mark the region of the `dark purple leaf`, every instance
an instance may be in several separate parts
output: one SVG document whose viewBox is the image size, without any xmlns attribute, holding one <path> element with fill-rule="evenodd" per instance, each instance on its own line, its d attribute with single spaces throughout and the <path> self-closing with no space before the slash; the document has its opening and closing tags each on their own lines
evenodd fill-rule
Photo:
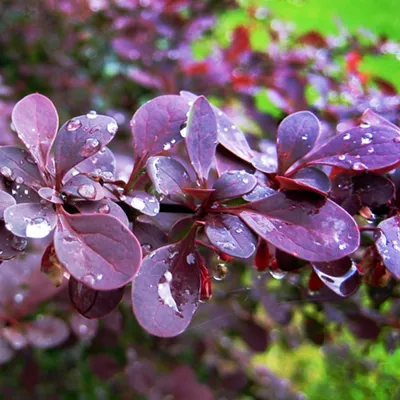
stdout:
<svg viewBox="0 0 400 400">
<path fill-rule="evenodd" d="M 161 157 L 153 157 L 148 160 L 146 167 L 150 178 L 154 186 L 157 191 L 176 203 L 184 204 L 188 203 L 192 205 L 193 201 L 189 195 L 183 191 L 183 189 L 191 186 L 190 178 L 186 170 L 183 165 L 174 159 L 160 156 Z"/>
<path fill-rule="evenodd" d="M 61 180 L 67 172 L 78 164 L 97 153 L 111 141 L 117 132 L 118 127 L 116 122 L 112 117 L 101 115 L 91 112 L 86 115 L 79 116 L 72 119 L 65 123 L 61 128 L 55 141 L 55 163 L 58 182 L 61 182 Z"/>
<path fill-rule="evenodd" d="M 349 257 L 345 257 L 338 260 L 324 263 L 317 263 L 313 264 L 314 270 L 327 287 L 337 294 L 343 297 L 349 296 L 356 292 L 361 283 L 361 277 L 355 264 Z"/>
<path fill-rule="evenodd" d="M 122 208 L 112 201 L 108 199 L 104 199 L 96 202 L 91 201 L 85 202 L 80 202 L 76 204 L 76 208 L 77 207 L 81 213 L 85 214 L 98 213 L 103 214 L 110 215 L 116 218 L 127 227 L 129 226 L 129 221 L 125 213 Z"/>
<path fill-rule="evenodd" d="M 35 320 L 29 323 L 26 330 L 27 337 L 30 343 L 35 347 L 44 349 L 56 347 L 65 342 L 69 335 L 69 330 L 65 322 L 58 318 L 49 316 L 40 316 Z"/>
<path fill-rule="evenodd" d="M 201 183 L 205 183 L 208 177 L 210 169 L 213 164 L 217 145 L 217 125 L 216 118 L 210 104 L 204 96 L 199 96 L 193 103 L 189 111 L 186 133 L 186 137 L 185 141 L 188 154 L 191 163 Z"/>
<path fill-rule="evenodd" d="M 29 187 L 39 188 L 44 186 L 40 172 L 37 165 L 31 155 L 26 150 L 11 146 L 0 147 L 0 174 L 4 176 L 6 179 L 17 182 L 19 184 L 24 184 Z"/>
<path fill-rule="evenodd" d="M 3 220 L 0 223 L 0 260 L 2 261 L 11 259 L 17 256 L 21 252 L 25 250 L 27 246 L 27 239 L 16 236 L 9 231 L 5 226 Z"/>
<path fill-rule="evenodd" d="M 356 223 L 350 215 L 335 203 L 316 194 L 309 192 L 281 192 L 260 200 L 230 209 L 239 215 L 250 228 L 264 239 L 282 250 L 295 256 L 309 261 L 322 262 L 329 261 L 343 257 L 358 249 L 360 236 Z"/>
<path fill-rule="evenodd" d="M 83 340 L 88 341 L 94 338 L 98 330 L 98 320 L 88 319 L 79 314 L 73 313 L 70 319 L 70 325 L 73 332 L 79 339 Z"/>
<path fill-rule="evenodd" d="M 277 160 L 276 155 L 272 155 L 260 153 L 258 152 L 254 152 L 254 158 L 252 162 L 253 166 L 258 170 L 265 173 L 275 173 L 277 172 L 278 164 Z"/>
<path fill-rule="evenodd" d="M 278 268 L 283 271 L 291 271 L 296 270 L 304 266 L 306 263 L 305 261 L 298 258 L 294 256 L 279 249 L 276 249 L 275 256 Z"/>
<path fill-rule="evenodd" d="M 64 182 L 68 180 L 73 176 L 79 173 L 84 174 L 88 174 L 94 177 L 98 178 L 102 178 L 105 180 L 110 180 L 114 179 L 114 175 L 116 170 L 116 160 L 111 150 L 106 147 L 104 147 L 97 153 L 76 165 L 73 169 L 68 172 L 64 178 Z"/>
<path fill-rule="evenodd" d="M 368 316 L 355 312 L 351 312 L 346 315 L 347 317 L 347 324 L 351 332 L 356 336 L 361 339 L 372 340 L 376 340 L 380 333 L 381 329 L 377 322 Z"/>
<path fill-rule="evenodd" d="M 227 115 L 216 107 L 212 106 L 217 121 L 218 129 L 218 140 L 221 145 L 240 158 L 251 163 L 254 156 L 252 151 L 248 144 L 244 133 L 229 119 Z M 181 91 L 181 96 L 192 102 L 196 100 L 197 96 L 187 91 Z"/>
<path fill-rule="evenodd" d="M 210 189 L 192 188 L 185 188 L 184 191 L 189 194 L 195 198 L 199 199 L 200 201 L 205 202 L 211 197 L 214 191 L 214 189 Z"/>
<path fill-rule="evenodd" d="M 60 193 L 58 193 L 55 189 L 48 187 L 43 187 L 39 189 L 38 193 L 39 195 L 42 199 L 54 204 L 62 204 L 64 203 L 61 197 Z"/>
<path fill-rule="evenodd" d="M 111 355 L 107 354 L 94 354 L 89 357 L 89 363 L 90 369 L 94 374 L 98 378 L 102 381 L 107 381 L 113 378 L 121 369 L 119 363 Z"/>
<path fill-rule="evenodd" d="M 390 169 L 396 166 L 400 161 L 400 136 L 398 131 L 384 126 L 372 126 L 368 127 L 357 127 L 349 130 L 334 137 L 321 147 L 304 159 L 304 163 L 309 165 L 316 164 L 322 164 L 334 166 L 355 171 L 370 171 L 386 169 Z"/>
<path fill-rule="evenodd" d="M 400 279 L 400 220 L 398 216 L 395 216 L 385 220 L 378 225 L 380 231 L 380 235 L 376 242 L 376 247 L 379 253 L 382 258 L 383 262 L 390 272 L 398 279 Z"/>
<path fill-rule="evenodd" d="M 305 320 L 304 321 L 304 329 L 307 337 L 314 343 L 319 346 L 322 346 L 324 343 L 326 335 L 326 330 L 327 330 L 325 325 L 316 319 L 310 316 L 306 316 Z"/>
<path fill-rule="evenodd" d="M 6 364 L 8 362 L 14 357 L 14 351 L 10 346 L 8 342 L 3 338 L 0 338 L 0 365 Z"/>
<path fill-rule="evenodd" d="M 115 217 L 105 214 L 84 214 L 70 215 L 63 211 L 59 215 L 59 220 L 55 234 L 54 241 L 57 257 L 66 269 L 74 278 L 83 282 L 92 289 L 99 290 L 112 290 L 123 286 L 130 282 L 140 266 L 141 260 L 141 247 L 135 236 Z"/>
<path fill-rule="evenodd" d="M 232 256 L 242 258 L 249 258 L 254 252 L 257 245 L 257 238 L 241 220 L 237 216 L 226 214 L 209 214 L 206 219 L 206 224 L 205 231 L 208 238 L 213 245 L 220 250 L 225 253 Z"/>
<path fill-rule="evenodd" d="M 7 208 L 4 213 L 4 219 L 6 223 L 6 227 L 13 233 L 18 236 L 39 239 L 46 237 L 55 228 L 57 221 L 57 216 L 52 205 L 36 203 L 21 203 Z"/>
<path fill-rule="evenodd" d="M 87 176 L 83 174 L 79 174 L 74 176 L 73 176 L 63 185 L 62 190 L 63 194 L 74 197 L 76 199 L 86 200 L 93 201 L 98 201 L 104 198 L 105 196 L 103 188 L 99 182 L 93 180 Z"/>
<path fill-rule="evenodd" d="M 171 228 L 168 233 L 168 237 L 171 243 L 172 242 L 176 242 L 180 240 L 187 235 L 196 220 L 196 219 L 193 214 L 192 215 L 186 216 L 176 221 Z"/>
<path fill-rule="evenodd" d="M 300 111 L 290 115 L 283 120 L 278 127 L 277 140 L 278 162 L 279 167 L 278 168 L 279 174 L 283 175 L 287 169 L 293 165 L 297 161 L 306 155 L 314 146 L 320 133 L 321 128 L 318 120 L 315 115 L 308 111 Z"/>
<path fill-rule="evenodd" d="M 131 191 L 126 195 L 121 196 L 121 200 L 128 205 L 144 214 L 151 216 L 154 216 L 158 214 L 160 209 L 160 205 L 158 199 L 154 196 L 150 194 L 143 191 Z"/>
<path fill-rule="evenodd" d="M 193 238 L 191 236 L 180 242 L 160 248 L 151 253 L 144 259 L 140 270 L 133 280 L 132 289 L 132 302 L 133 310 L 138 321 L 145 330 L 154 335 L 162 337 L 170 337 L 175 336 L 183 332 L 189 324 L 198 306 L 200 291 L 200 267 L 201 257 L 194 246 Z"/>
<path fill-rule="evenodd" d="M 115 309 L 121 301 L 124 293 L 124 287 L 109 291 L 99 291 L 91 289 L 80 282 L 71 277 L 68 286 L 69 294 L 71 301 L 78 312 L 86 318 L 91 319 L 95 319 L 103 317 Z"/>
<path fill-rule="evenodd" d="M 139 108 L 131 120 L 131 127 L 136 165 L 141 164 L 143 166 L 148 158 L 170 148 L 175 144 L 183 139 L 180 133 L 182 124 L 186 122 L 189 106 L 186 100 L 180 96 L 174 95 L 160 96 L 148 102 Z"/>
<path fill-rule="evenodd" d="M 213 187 L 215 191 L 212 196 L 212 200 L 214 201 L 232 199 L 243 195 L 251 191 L 255 187 L 257 183 L 257 179 L 252 175 L 248 173 L 244 170 L 236 171 L 238 170 L 233 170 L 224 173 L 215 183 Z"/>
<path fill-rule="evenodd" d="M 247 321 L 242 321 L 239 327 L 239 332 L 242 339 L 249 347 L 252 351 L 257 352 L 265 352 L 268 346 L 269 340 L 268 333 L 266 329 L 251 319 Z"/>
<path fill-rule="evenodd" d="M 310 190 L 325 195 L 330 189 L 330 182 L 328 176 L 322 171 L 314 167 L 307 167 L 309 168 L 304 168 L 289 178 L 284 176 L 277 176 L 276 179 L 281 184 L 281 189 L 292 190 Z"/>
<path fill-rule="evenodd" d="M 257 184 L 253 190 L 243 196 L 243 199 L 250 202 L 263 199 L 264 198 L 272 195 L 276 193 L 276 190 L 273 189 L 267 186 L 261 184 Z"/>
<path fill-rule="evenodd" d="M 47 164 L 48 158 L 51 147 L 57 132 L 59 120 L 55 106 L 48 98 L 40 94 L 36 93 L 25 97 L 16 104 L 12 113 L 12 122 L 20 138 L 35 160 L 44 168 Z"/>
<path fill-rule="evenodd" d="M 4 219 L 4 212 L 7 208 L 16 204 L 16 202 L 14 198 L 9 194 L 3 191 L 0 191 L 0 219 Z"/>
<path fill-rule="evenodd" d="M 352 176 L 344 172 L 336 175 L 332 182 L 331 198 L 347 210 L 357 212 L 359 207 L 354 210 L 350 205 L 355 201 L 354 197 L 356 197 L 357 202 L 360 206 L 375 207 L 385 204 L 393 198 L 395 194 L 395 188 L 392 182 L 388 179 L 382 176 L 369 173 L 360 175 Z"/>
</svg>

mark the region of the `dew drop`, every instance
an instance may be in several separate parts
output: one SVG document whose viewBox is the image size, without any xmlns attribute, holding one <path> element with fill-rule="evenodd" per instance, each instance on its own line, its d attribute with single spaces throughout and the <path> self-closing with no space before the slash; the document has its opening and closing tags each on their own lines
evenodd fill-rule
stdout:
<svg viewBox="0 0 400 400">
<path fill-rule="evenodd" d="M 91 199 L 91 200 L 95 198 L 97 193 L 95 187 L 91 184 L 83 184 L 78 187 L 77 191 L 79 195 L 87 199 Z"/>
<path fill-rule="evenodd" d="M 66 130 L 70 132 L 75 131 L 81 127 L 82 125 L 82 123 L 77 119 L 75 120 L 73 119 L 69 121 L 66 127 Z"/>
<path fill-rule="evenodd" d="M 80 154 L 85 157 L 89 157 L 96 153 L 99 149 L 100 149 L 101 145 L 99 140 L 91 137 L 86 139 L 85 143 L 81 149 Z"/>
<path fill-rule="evenodd" d="M 40 217 L 36 217 L 38 218 L 31 219 L 28 223 L 26 227 L 26 236 L 30 238 L 34 238 L 38 239 L 46 237 L 50 232 L 51 232 L 52 228 L 46 218 Z"/>
<path fill-rule="evenodd" d="M 355 171 L 364 171 L 368 169 L 368 167 L 364 164 L 360 162 L 357 162 L 352 165 L 351 169 Z"/>
<path fill-rule="evenodd" d="M 348 133 L 343 136 L 343 140 L 349 140 L 351 137 L 350 133 Z"/>
<path fill-rule="evenodd" d="M 170 271 L 166 271 L 162 277 L 161 276 L 160 282 L 158 285 L 158 294 L 160 299 L 162 303 L 173 309 L 175 312 L 180 313 L 180 312 L 177 305 L 175 300 L 172 295 L 171 290 L 171 284 L 173 277 L 171 272 Z"/>
<path fill-rule="evenodd" d="M 118 130 L 118 126 L 116 122 L 116 120 L 115 122 L 114 120 L 109 123 L 108 123 L 107 127 L 107 131 L 111 134 L 113 135 L 116 134 L 117 130 Z"/>
<path fill-rule="evenodd" d="M 228 270 L 225 264 L 223 263 L 219 263 L 215 265 L 214 265 L 212 269 L 212 275 L 215 280 L 220 281 L 224 279 L 226 277 Z"/>
<path fill-rule="evenodd" d="M 134 197 L 131 201 L 131 206 L 136 209 L 140 211 L 144 209 L 145 207 L 145 202 L 141 199 L 137 197 Z"/>
<path fill-rule="evenodd" d="M 24 299 L 24 295 L 20 293 L 18 293 L 14 295 L 14 302 L 18 304 L 22 303 L 22 302 Z"/>
<path fill-rule="evenodd" d="M 163 147 L 164 150 L 168 150 L 171 149 L 171 144 L 169 143 L 165 143 Z"/>
<path fill-rule="evenodd" d="M 191 253 L 187 255 L 186 260 L 189 265 L 194 264 L 195 262 L 195 258 L 193 253 Z"/>
<path fill-rule="evenodd" d="M 97 118 L 97 116 L 98 116 L 96 111 L 92 110 L 86 115 L 88 117 L 86 118 L 93 119 Z"/>
<path fill-rule="evenodd" d="M 185 127 L 180 130 L 180 135 L 184 138 L 186 137 L 187 133 L 187 128 Z"/>
<path fill-rule="evenodd" d="M 373 137 L 372 133 L 368 132 L 366 132 L 361 139 L 361 144 L 364 145 L 370 144 L 372 141 Z"/>
<path fill-rule="evenodd" d="M 84 275 L 82 279 L 83 283 L 87 284 L 88 285 L 93 285 L 95 282 L 95 278 L 93 274 L 88 274 Z"/>
<path fill-rule="evenodd" d="M 400 143 L 400 136 L 398 136 L 394 138 L 393 141 L 396 143 Z"/>
<path fill-rule="evenodd" d="M 144 243 L 141 245 L 143 257 L 146 257 L 152 250 L 152 245 L 148 243 Z"/>
<path fill-rule="evenodd" d="M 270 274 L 274 279 L 281 280 L 287 275 L 287 272 L 279 269 L 274 269 L 276 270 L 269 269 Z"/>
<path fill-rule="evenodd" d="M 338 158 L 340 161 L 344 161 L 346 158 L 346 156 L 345 155 L 342 155 L 338 156 Z"/>
<path fill-rule="evenodd" d="M 369 147 L 371 148 L 368 148 L 367 152 L 370 154 L 371 154 L 375 151 L 373 147 Z"/>
<path fill-rule="evenodd" d="M 364 122 L 360 124 L 360 127 L 365 129 L 370 127 L 371 126 L 370 123 L 366 122 Z"/>
<path fill-rule="evenodd" d="M 0 170 L 1 176 L 2 174 L 5 178 L 9 179 L 12 178 L 13 173 L 11 169 L 10 168 L 6 166 L 2 166 L 0 169 Z"/>
<path fill-rule="evenodd" d="M 17 184 L 22 184 L 24 183 L 24 179 L 22 177 L 18 176 L 15 181 L 16 181 Z"/>
<path fill-rule="evenodd" d="M 110 212 L 110 206 L 108 204 L 104 204 L 102 205 L 98 208 L 98 212 L 104 214 L 109 214 Z"/>
<path fill-rule="evenodd" d="M 27 239 L 16 236 L 14 236 L 11 242 L 11 244 L 12 248 L 18 251 L 23 251 L 26 249 L 27 245 Z"/>
</svg>

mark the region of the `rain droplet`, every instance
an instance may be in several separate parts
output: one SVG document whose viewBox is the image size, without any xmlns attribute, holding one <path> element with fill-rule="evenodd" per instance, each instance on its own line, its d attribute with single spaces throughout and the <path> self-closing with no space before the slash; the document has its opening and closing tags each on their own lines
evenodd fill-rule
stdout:
<svg viewBox="0 0 400 400">
<path fill-rule="evenodd" d="M 361 144 L 363 145 L 370 144 L 372 141 L 373 137 L 372 133 L 368 132 L 366 132 L 361 139 Z"/>
<path fill-rule="evenodd" d="M 364 122 L 360 124 L 360 127 L 365 129 L 370 127 L 371 126 L 370 123 L 366 122 Z"/>
<path fill-rule="evenodd" d="M 100 149 L 101 145 L 99 140 L 91 137 L 92 138 L 87 138 L 80 152 L 81 155 L 85 157 L 89 157 L 96 153 L 99 149 Z"/>
<path fill-rule="evenodd" d="M 176 312 L 180 314 L 180 312 L 174 298 L 173 297 L 171 291 L 171 284 L 173 277 L 171 272 L 170 271 L 166 271 L 162 277 L 161 276 L 160 282 L 158 285 L 158 294 L 162 303 L 168 306 L 174 310 Z"/>
<path fill-rule="evenodd" d="M 66 127 L 66 130 L 70 132 L 75 131 L 81 127 L 82 126 L 82 122 L 81 124 L 80 120 L 75 120 L 73 119 L 69 121 Z"/>
<path fill-rule="evenodd" d="M 280 280 L 284 278 L 287 274 L 287 272 L 279 269 L 274 269 L 276 270 L 269 269 L 270 275 L 275 279 Z"/>
<path fill-rule="evenodd" d="M 144 243 L 141 245 L 143 257 L 146 257 L 152 250 L 152 245 L 148 243 Z"/>
<path fill-rule="evenodd" d="M 91 184 L 83 184 L 78 187 L 77 191 L 79 195 L 87 199 L 94 199 L 96 196 L 96 191 L 95 187 Z"/>
<path fill-rule="evenodd" d="M 165 143 L 163 147 L 164 150 L 168 150 L 171 149 L 171 144 L 169 143 Z"/>
<path fill-rule="evenodd" d="M 307 140 L 308 139 L 308 135 L 304 135 L 300 138 L 303 140 Z"/>
<path fill-rule="evenodd" d="M 86 116 L 88 117 L 86 118 L 93 119 L 97 118 L 97 112 L 93 110 L 91 110 Z"/>
<path fill-rule="evenodd" d="M 22 177 L 18 176 L 16 179 L 16 183 L 19 184 L 23 184 L 24 183 L 24 179 Z"/>
<path fill-rule="evenodd" d="M 400 136 L 398 136 L 394 138 L 393 141 L 396 143 L 400 143 Z"/>
<path fill-rule="evenodd" d="M 185 138 L 187 134 L 187 130 L 185 126 L 182 130 L 181 128 L 180 135 L 184 138 Z"/>
<path fill-rule="evenodd" d="M 193 253 L 191 253 L 187 255 L 186 260 L 189 265 L 190 263 L 190 265 L 195 263 L 195 258 Z"/>
<path fill-rule="evenodd" d="M 372 154 L 374 152 L 374 148 L 373 147 L 369 147 L 371 148 L 368 148 L 367 152 L 370 154 Z"/>
<path fill-rule="evenodd" d="M 14 236 L 11 242 L 11 244 L 12 248 L 18 251 L 23 251 L 26 249 L 27 245 L 27 239 L 16 236 Z"/>
<path fill-rule="evenodd" d="M 364 171 L 368 169 L 368 167 L 364 164 L 360 162 L 357 162 L 352 165 L 351 169 L 355 171 Z"/>
<path fill-rule="evenodd" d="M 218 281 L 220 281 L 224 279 L 226 277 L 228 270 L 225 264 L 223 263 L 219 263 L 215 265 L 214 265 L 212 269 L 212 274 L 214 279 Z"/>
<path fill-rule="evenodd" d="M 14 302 L 18 304 L 20 304 L 24 299 L 24 295 L 20 293 L 18 293 L 14 295 Z"/>
<path fill-rule="evenodd" d="M 110 206 L 108 204 L 104 204 L 102 205 L 98 208 L 98 212 L 104 214 L 109 214 L 110 212 Z"/>
<path fill-rule="evenodd" d="M 341 155 L 337 158 L 341 161 L 343 161 L 347 158 L 346 157 L 345 155 Z"/>
<path fill-rule="evenodd" d="M 131 206 L 136 209 L 141 211 L 142 210 L 145 208 L 145 202 L 141 199 L 137 197 L 134 197 L 131 201 Z"/>
<path fill-rule="evenodd" d="M 2 166 L 0 169 L 0 170 L 1 176 L 2 174 L 5 178 L 9 179 L 12 178 L 13 173 L 11 169 L 10 168 L 6 166 Z"/>
<path fill-rule="evenodd" d="M 50 232 L 51 232 L 52 228 L 46 218 L 40 217 L 36 217 L 38 218 L 31 219 L 28 223 L 26 227 L 26 236 L 30 238 L 34 238 L 38 239 L 46 237 Z"/>
<path fill-rule="evenodd" d="M 113 135 L 116 134 L 117 130 L 118 130 L 118 126 L 116 122 L 116 120 L 115 122 L 114 120 L 109 123 L 108 123 L 107 127 L 107 131 L 111 134 Z"/>
<path fill-rule="evenodd" d="M 91 286 L 92 285 L 95 283 L 95 277 L 91 274 L 86 274 L 82 279 L 83 283 L 84 283 Z"/>
<path fill-rule="evenodd" d="M 351 137 L 350 133 L 348 133 L 343 136 L 343 140 L 349 140 Z"/>
</svg>

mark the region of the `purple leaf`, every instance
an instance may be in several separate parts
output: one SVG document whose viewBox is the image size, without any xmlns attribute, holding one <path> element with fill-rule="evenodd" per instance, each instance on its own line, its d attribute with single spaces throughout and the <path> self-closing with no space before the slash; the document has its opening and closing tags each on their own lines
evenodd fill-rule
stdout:
<svg viewBox="0 0 400 400">
<path fill-rule="evenodd" d="M 383 126 L 397 130 L 400 134 L 400 128 L 386 119 L 382 117 L 370 109 L 366 109 L 368 110 L 365 110 L 360 119 L 364 122 L 361 126 L 365 128 L 369 128 L 371 125 L 374 126 Z"/>
<path fill-rule="evenodd" d="M 321 128 L 318 120 L 315 115 L 308 111 L 300 111 L 290 115 L 283 120 L 278 127 L 277 140 L 278 162 L 278 170 L 280 175 L 283 175 L 287 169 L 304 156 L 314 147 L 320 133 Z"/>
<path fill-rule="evenodd" d="M 39 189 L 38 193 L 39 195 L 42 199 L 54 204 L 62 204 L 64 203 L 61 197 L 60 193 L 58 193 L 55 189 L 48 187 L 43 187 Z"/>
<path fill-rule="evenodd" d="M 345 297 L 352 295 L 359 287 L 361 283 L 361 277 L 355 264 L 349 257 L 345 257 L 338 260 L 324 263 L 317 263 L 313 264 L 314 270 L 327 287 L 340 296 Z"/>
<path fill-rule="evenodd" d="M 188 194 L 198 199 L 203 202 L 207 202 L 214 192 L 216 190 L 212 189 L 190 188 L 185 188 L 184 191 Z"/>
<path fill-rule="evenodd" d="M 223 147 L 218 145 L 216 155 L 216 168 L 220 177 L 224 172 L 231 170 L 244 170 L 252 175 L 254 172 L 254 167 L 240 158 L 236 156 Z"/>
<path fill-rule="evenodd" d="M 335 203 L 316 194 L 309 192 L 280 192 L 258 201 L 228 209 L 237 213 L 252 230 L 264 239 L 282 250 L 305 260 L 317 262 L 323 262 L 341 258 L 358 249 L 360 236 L 356 223 L 348 213 Z"/>
<path fill-rule="evenodd" d="M 237 216 L 226 214 L 209 214 L 206 219 L 206 225 L 205 232 L 208 238 L 213 245 L 220 250 L 225 253 L 232 256 L 242 258 L 249 258 L 254 252 L 257 245 L 257 238 L 247 226 Z"/>
<path fill-rule="evenodd" d="M 201 256 L 194 247 L 193 237 L 190 236 L 183 241 L 160 248 L 148 255 L 143 261 L 141 269 L 134 279 L 132 286 L 132 302 L 133 310 L 138 321 L 145 330 L 154 335 L 162 337 L 170 337 L 178 335 L 184 331 L 189 324 L 198 306 L 200 287 L 200 269 Z"/>
<path fill-rule="evenodd" d="M 118 127 L 116 121 L 112 118 L 108 116 L 100 115 L 91 112 L 86 115 L 79 116 L 72 119 L 65 123 L 61 128 L 57 136 L 55 143 L 55 160 L 57 179 L 58 183 L 60 183 L 65 174 L 73 167 L 97 153 L 111 141 L 117 132 Z"/>
<path fill-rule="evenodd" d="M 123 286 L 130 282 L 140 266 L 141 260 L 141 247 L 135 236 L 115 217 L 104 214 L 84 214 L 70 215 L 62 210 L 59 215 L 59 220 L 55 234 L 54 243 L 58 259 L 73 277 L 93 289 L 98 290 L 112 290 Z"/>
<path fill-rule="evenodd" d="M 204 96 L 199 96 L 193 103 L 189 111 L 186 133 L 186 146 L 189 158 L 194 169 L 200 181 L 204 184 L 208 177 L 210 169 L 214 161 L 217 143 L 217 125 L 216 118 L 210 104 Z"/>
<path fill-rule="evenodd" d="M 32 155 L 39 165 L 43 168 L 47 165 L 50 150 L 57 132 L 59 120 L 55 106 L 48 98 L 37 93 L 26 96 L 15 105 L 12 114 L 12 122 L 19 137 Z"/>
<path fill-rule="evenodd" d="M 278 166 L 278 164 L 276 156 L 274 155 L 265 154 L 257 152 L 254 152 L 254 158 L 252 162 L 253 166 L 258 170 L 265 173 L 269 174 L 270 173 L 276 173 Z"/>
<path fill-rule="evenodd" d="M 175 160 L 169 157 L 152 157 L 148 160 L 146 165 L 149 176 L 154 186 L 157 191 L 176 203 L 184 204 L 188 203 L 192 205 L 193 201 L 188 194 L 183 191 L 183 189 L 191 186 L 191 182 L 188 173 L 182 164 Z"/>
<path fill-rule="evenodd" d="M 9 231 L 4 224 L 2 220 L 0 223 L 0 261 L 8 260 L 12 259 L 26 249 L 27 245 L 27 239 L 16 236 Z"/>
<path fill-rule="evenodd" d="M 52 206 L 48 204 L 32 203 L 22 203 L 10 207 L 5 210 L 4 215 L 6 226 L 11 232 L 20 237 L 24 237 L 38 239 L 43 238 L 49 235 L 56 225 L 57 221 L 57 216 Z"/>
<path fill-rule="evenodd" d="M 257 183 L 257 179 L 252 175 L 243 170 L 238 171 L 236 170 L 232 170 L 224 173 L 215 183 L 213 187 L 215 191 L 212 196 L 212 200 L 214 201 L 232 199 L 243 195 L 253 190 Z"/>
<path fill-rule="evenodd" d="M 125 196 L 121 197 L 121 200 L 128 205 L 144 214 L 151 216 L 154 216 L 158 214 L 160 209 L 160 205 L 156 197 L 143 191 L 131 191 Z"/>
<path fill-rule="evenodd" d="M 376 247 L 379 253 L 382 258 L 383 262 L 389 271 L 398 279 L 400 279 L 400 220 L 398 216 L 394 216 L 381 222 L 378 226 L 380 230 L 380 235 L 376 242 Z"/>
<path fill-rule="evenodd" d="M 247 142 L 245 135 L 229 118 L 226 114 L 217 108 L 213 106 L 212 107 L 216 117 L 218 129 L 218 140 L 221 145 L 240 158 L 250 163 L 254 157 L 253 153 Z M 196 100 L 197 96 L 187 91 L 181 91 L 180 93 L 183 97 L 192 102 Z"/>
<path fill-rule="evenodd" d="M 73 169 L 68 172 L 64 178 L 64 182 L 70 179 L 70 178 L 78 173 L 91 175 L 96 178 L 99 177 L 105 180 L 113 180 L 116 168 L 116 160 L 111 150 L 106 147 L 104 147 L 97 153 L 76 165 Z"/>
<path fill-rule="evenodd" d="M 176 221 L 171 228 L 168 233 L 168 237 L 171 243 L 172 242 L 176 242 L 184 238 L 188 233 L 192 227 L 196 220 L 196 219 L 193 214 L 190 215 L 182 218 Z"/>
<path fill-rule="evenodd" d="M 257 184 L 253 190 L 243 196 L 243 199 L 250 202 L 263 199 L 264 198 L 272 195 L 276 193 L 277 192 L 273 189 L 267 186 L 261 184 Z"/>
<path fill-rule="evenodd" d="M 151 223 L 136 221 L 134 225 L 133 233 L 137 238 L 141 244 L 142 248 L 143 257 L 147 256 L 151 252 L 161 247 L 166 245 L 168 242 L 166 233 L 162 231 L 159 227 Z"/>
<path fill-rule="evenodd" d="M 293 175 L 289 178 L 284 176 L 277 176 L 276 178 L 280 185 L 280 189 L 293 190 L 308 190 L 325 195 L 330 189 L 330 181 L 327 175 L 322 171 L 314 167 L 310 167 L 302 169 Z"/>
<path fill-rule="evenodd" d="M 40 172 L 37 165 L 32 157 L 26 150 L 11 146 L 0 147 L 0 174 L 4 176 L 7 180 L 15 181 L 20 184 L 24 183 L 27 186 L 39 189 L 44 185 Z"/>
<path fill-rule="evenodd" d="M 109 291 L 99 291 L 91 289 L 80 282 L 71 277 L 68 284 L 69 295 L 72 303 L 78 312 L 86 318 L 93 319 L 104 317 L 115 309 L 121 301 L 124 293 L 124 287 Z"/>
<path fill-rule="evenodd" d="M 112 201 L 108 199 L 102 199 L 102 200 L 95 202 L 90 201 L 86 202 L 80 202 L 76 204 L 76 208 L 77 207 L 81 213 L 85 214 L 98 213 L 103 214 L 110 215 L 116 218 L 123 224 L 128 227 L 129 225 L 129 221 L 125 213 L 122 208 Z"/>
<path fill-rule="evenodd" d="M 400 161 L 400 135 L 396 130 L 383 126 L 371 126 L 367 128 L 359 127 L 351 129 L 332 138 L 324 145 L 305 158 L 302 163 L 309 165 L 316 164 L 322 164 L 334 166 L 345 169 L 350 169 L 354 171 L 371 171 L 394 168 Z"/>
<path fill-rule="evenodd" d="M 29 341 L 34 347 L 45 349 L 50 348 L 56 347 L 65 342 L 69 335 L 69 329 L 63 320 L 55 317 L 47 316 L 41 316 L 36 319 L 29 324 L 26 330 L 26 334 Z"/>
<path fill-rule="evenodd" d="M 0 219 L 4 219 L 4 212 L 7 208 L 16 204 L 14 197 L 7 193 L 3 191 L 0 191 Z"/>
<path fill-rule="evenodd" d="M 139 108 L 131 120 L 131 128 L 133 139 L 133 143 L 135 158 L 135 165 L 144 165 L 148 158 L 170 148 L 175 144 L 183 139 L 180 133 L 181 127 L 186 120 L 189 106 L 184 98 L 176 95 L 160 96 L 148 102 Z"/>
<path fill-rule="evenodd" d="M 93 180 L 87 176 L 83 174 L 80 174 L 73 176 L 63 185 L 62 190 L 63 194 L 79 199 L 93 201 L 99 201 L 105 197 L 103 188 L 100 183 Z"/>
</svg>

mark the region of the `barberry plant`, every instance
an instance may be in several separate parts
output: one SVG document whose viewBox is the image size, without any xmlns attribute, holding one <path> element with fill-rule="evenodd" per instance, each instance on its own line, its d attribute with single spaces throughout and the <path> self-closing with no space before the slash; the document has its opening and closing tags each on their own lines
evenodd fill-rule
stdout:
<svg viewBox="0 0 400 400">
<path fill-rule="evenodd" d="M 360 249 L 360 232 L 374 230 L 377 240 L 374 260 L 380 260 L 396 278 L 400 278 L 397 256 L 400 249 L 398 218 L 395 210 L 375 228 L 363 226 L 352 217 L 356 214 L 371 216 L 373 209 L 391 204 L 395 191 L 388 174 L 400 164 L 400 129 L 369 109 L 362 115 L 359 125 L 327 138 L 321 135 L 321 121 L 310 111 L 300 111 L 288 116 L 280 123 L 276 137 L 276 157 L 252 149 L 243 131 L 221 110 L 214 106 L 203 96 L 181 91 L 181 95 L 159 96 L 140 107 L 131 119 L 134 164 L 128 179 L 123 180 L 116 176 L 116 159 L 108 146 L 119 129 L 113 118 L 92 112 L 68 120 L 58 131 L 58 117 L 55 105 L 46 97 L 39 94 L 28 95 L 15 105 L 12 115 L 13 126 L 25 148 L 6 146 L 0 147 L 0 171 L 3 178 L 0 195 L 1 239 L 1 261 L 8 261 L 27 249 L 27 240 L 44 238 L 54 231 L 54 235 L 42 258 L 41 267 L 57 286 L 68 278 L 70 298 L 77 311 L 87 318 L 99 318 L 111 312 L 122 299 L 125 285 L 131 284 L 133 312 L 141 326 L 151 334 L 164 337 L 176 336 L 187 328 L 201 302 L 210 299 L 212 292 L 210 277 L 216 257 L 228 262 L 235 258 L 241 259 L 260 270 L 268 269 L 276 276 L 308 265 L 311 271 L 309 288 L 315 292 L 325 286 L 342 298 L 352 294 L 359 288 L 364 270 L 351 256 Z M 372 276 L 371 267 L 368 272 L 372 282 L 383 276 Z M 226 266 L 219 264 L 219 273 L 223 274 Z"/>
</svg>

